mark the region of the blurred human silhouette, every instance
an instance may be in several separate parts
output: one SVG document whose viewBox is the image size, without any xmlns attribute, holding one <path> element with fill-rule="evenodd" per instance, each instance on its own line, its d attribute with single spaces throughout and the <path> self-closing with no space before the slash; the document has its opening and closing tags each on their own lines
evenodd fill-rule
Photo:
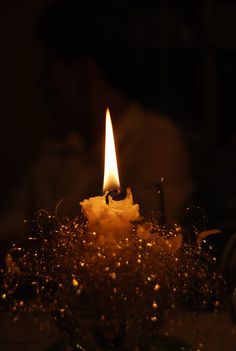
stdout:
<svg viewBox="0 0 236 351">
<path fill-rule="evenodd" d="M 155 186 L 163 176 L 166 210 L 169 215 L 173 216 L 185 205 L 193 190 L 193 184 L 189 173 L 188 156 L 181 134 L 175 124 L 169 119 L 143 107 L 132 93 L 132 86 L 139 86 L 139 69 L 146 69 L 138 64 L 138 55 L 142 47 L 143 38 L 140 33 L 146 30 L 140 26 L 138 13 L 152 3 L 125 1 L 108 1 L 66 0 L 64 1 L 55 1 L 46 9 L 41 19 L 38 33 L 44 44 L 44 74 L 43 85 L 48 106 L 50 107 L 51 118 L 48 128 L 48 141 L 45 145 L 40 159 L 36 160 L 18 192 L 11 200 L 11 206 L 0 221 L 1 235 L 9 234 L 21 236 L 24 232 L 23 220 L 32 217 L 39 207 L 53 212 L 60 199 L 68 198 L 77 202 L 85 198 L 102 193 L 104 128 L 105 110 L 109 106 L 114 126 L 119 164 L 121 187 L 131 186 L 135 201 L 140 204 L 141 212 L 147 213 L 153 210 L 159 210 L 159 200 Z"/>
</svg>

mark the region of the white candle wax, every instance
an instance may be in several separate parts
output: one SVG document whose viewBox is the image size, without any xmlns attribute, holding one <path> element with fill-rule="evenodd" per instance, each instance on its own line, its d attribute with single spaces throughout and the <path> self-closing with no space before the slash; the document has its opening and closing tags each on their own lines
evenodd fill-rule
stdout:
<svg viewBox="0 0 236 351">
<path fill-rule="evenodd" d="M 105 242 L 114 243 L 118 240 L 127 235 L 132 231 L 133 227 L 132 221 L 136 221 L 140 219 L 139 208 L 139 204 L 133 204 L 133 198 L 131 190 L 128 187 L 127 191 L 127 195 L 125 199 L 118 201 L 113 200 L 111 196 L 108 197 L 108 205 L 106 202 L 106 195 L 94 197 L 87 199 L 80 203 L 82 207 L 82 210 L 88 220 L 89 230 L 97 233 L 99 240 Z"/>
</svg>

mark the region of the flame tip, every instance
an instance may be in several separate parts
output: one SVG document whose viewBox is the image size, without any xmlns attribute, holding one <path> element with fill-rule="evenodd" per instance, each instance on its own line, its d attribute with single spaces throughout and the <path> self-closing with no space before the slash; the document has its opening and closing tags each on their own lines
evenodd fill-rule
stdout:
<svg viewBox="0 0 236 351">
<path fill-rule="evenodd" d="M 110 111 L 108 106 L 106 109 L 106 117 L 110 117 Z"/>
</svg>

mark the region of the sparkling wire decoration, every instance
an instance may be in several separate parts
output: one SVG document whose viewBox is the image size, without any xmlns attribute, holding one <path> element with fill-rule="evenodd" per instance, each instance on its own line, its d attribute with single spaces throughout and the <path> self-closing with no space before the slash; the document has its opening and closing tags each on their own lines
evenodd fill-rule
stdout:
<svg viewBox="0 0 236 351">
<path fill-rule="evenodd" d="M 128 350 L 140 347 L 143 340 L 159 334 L 164 327 L 166 318 L 170 318 L 174 311 L 184 309 L 199 310 L 219 308 L 223 282 L 219 274 L 215 272 L 215 260 L 209 249 L 202 249 L 201 242 L 207 236 L 215 231 L 198 233 L 195 227 L 195 240 L 186 240 L 186 228 L 176 223 L 166 225 L 160 224 L 154 218 L 135 225 L 133 231 L 112 244 L 108 242 L 101 245 L 96 232 L 90 232 L 85 218 L 81 215 L 72 219 L 66 216 L 59 218 L 41 210 L 37 216 L 37 232 L 21 245 L 14 244 L 6 258 L 6 270 L 2 273 L 3 287 L 1 297 L 4 308 L 16 315 L 22 312 L 33 312 L 38 311 L 50 314 L 58 326 L 68 334 L 72 350 L 92 350 L 109 349 Z"/>
</svg>

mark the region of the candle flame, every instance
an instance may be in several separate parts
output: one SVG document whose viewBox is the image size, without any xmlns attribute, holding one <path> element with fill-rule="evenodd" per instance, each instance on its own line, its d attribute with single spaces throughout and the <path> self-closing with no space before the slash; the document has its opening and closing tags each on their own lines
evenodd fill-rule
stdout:
<svg viewBox="0 0 236 351">
<path fill-rule="evenodd" d="M 107 107 L 106 114 L 106 131 L 105 152 L 105 160 L 104 173 L 103 190 L 104 192 L 120 188 L 119 177 L 118 171 L 116 154 L 114 138 L 112 124 L 109 110 Z"/>
</svg>

